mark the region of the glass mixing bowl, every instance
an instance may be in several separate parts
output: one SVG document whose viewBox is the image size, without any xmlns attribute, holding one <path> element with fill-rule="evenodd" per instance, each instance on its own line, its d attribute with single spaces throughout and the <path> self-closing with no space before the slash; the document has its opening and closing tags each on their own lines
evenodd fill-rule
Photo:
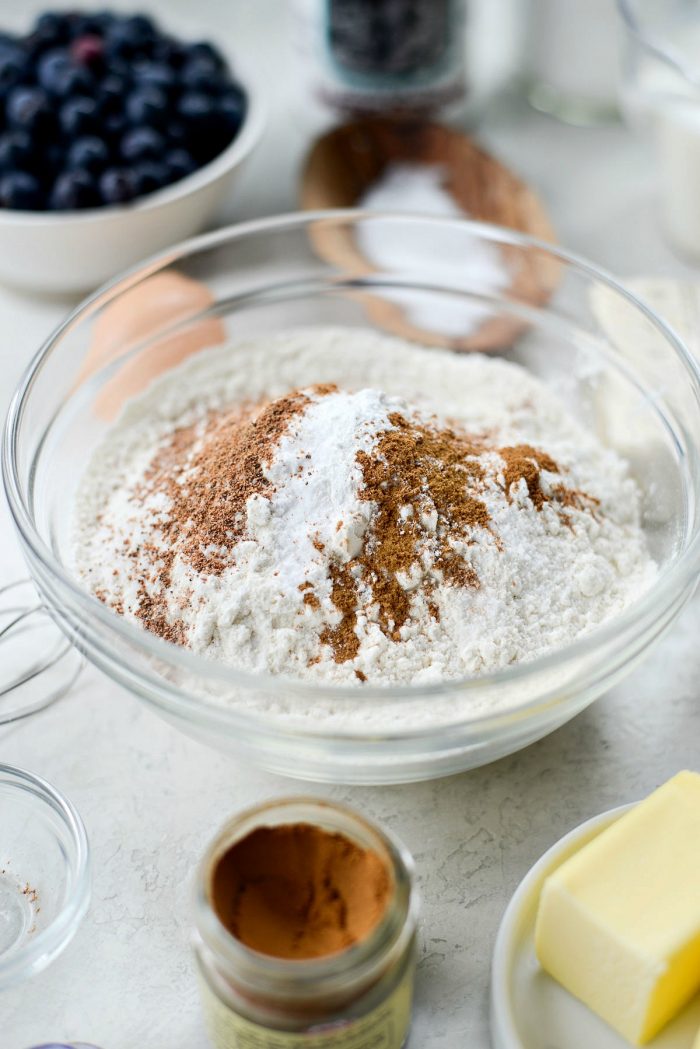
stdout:
<svg viewBox="0 0 700 1049">
<path fill-rule="evenodd" d="M 698 491 L 700 484 L 700 374 L 680 341 L 649 309 L 595 267 L 523 235 L 483 224 L 361 212 L 325 212 L 264 220 L 216 232 L 177 247 L 108 285 L 82 304 L 45 343 L 28 369 L 10 407 L 2 463 L 8 497 L 31 574 L 61 628 L 90 660 L 187 733 L 277 772 L 307 779 L 349 782 L 399 782 L 438 776 L 481 765 L 529 744 L 567 721 L 627 674 L 676 617 L 693 592 L 700 563 Z M 627 459 L 643 494 L 643 524 L 660 572 L 648 592 L 622 613 L 566 647 L 491 675 L 423 686 L 340 688 L 234 670 L 169 643 L 120 618 L 82 587 L 71 570 L 71 507 L 78 480 L 124 397 L 188 354 L 232 339 L 326 324 L 395 332 L 420 342 L 428 360 L 434 346 L 493 353 L 523 364 L 562 397 L 573 414 Z M 478 267 L 461 265 L 468 254 L 496 253 L 507 279 L 498 292 L 480 280 Z M 405 258 L 394 249 L 392 270 L 381 271 L 362 250 L 380 235 L 405 244 Z"/>
</svg>

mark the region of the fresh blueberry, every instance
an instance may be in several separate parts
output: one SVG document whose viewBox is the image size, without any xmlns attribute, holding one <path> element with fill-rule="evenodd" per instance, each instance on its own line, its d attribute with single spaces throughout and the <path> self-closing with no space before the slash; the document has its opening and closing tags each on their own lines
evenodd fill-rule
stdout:
<svg viewBox="0 0 700 1049">
<path fill-rule="evenodd" d="M 36 87 L 18 86 L 13 89 L 8 96 L 6 104 L 6 117 L 8 125 L 15 128 L 23 129 L 34 135 L 40 135 L 46 132 L 53 123 L 53 115 L 46 93 L 40 88 Z"/>
<path fill-rule="evenodd" d="M 149 86 L 157 88 L 167 96 L 171 96 L 177 85 L 177 78 L 172 68 L 162 62 L 146 61 L 134 65 L 133 75 L 136 83 L 139 87 Z"/>
<path fill-rule="evenodd" d="M 115 75 L 120 77 L 126 82 L 131 82 L 133 69 L 133 63 L 131 59 L 113 58 L 109 57 L 108 68 L 105 75 Z"/>
<path fill-rule="evenodd" d="M 61 93 L 57 89 L 58 84 L 64 81 L 67 73 L 72 69 L 72 63 L 68 51 L 63 48 L 54 48 L 44 53 L 38 60 L 36 72 L 38 84 L 49 93 L 56 94 Z"/>
<path fill-rule="evenodd" d="M 181 70 L 180 77 L 184 89 L 208 94 L 218 92 L 222 87 L 224 83 L 219 65 L 210 59 L 203 57 L 196 57 L 189 60 Z"/>
<path fill-rule="evenodd" d="M 231 137 L 223 127 L 223 119 L 217 108 L 217 100 L 208 96 L 193 92 L 184 94 L 181 98 L 178 111 L 187 129 L 187 147 L 192 153 L 200 165 L 206 163 L 219 153 L 228 143 Z"/>
<path fill-rule="evenodd" d="M 57 47 L 66 42 L 62 35 L 56 36 L 52 30 L 48 29 L 36 29 L 22 40 L 22 47 L 25 54 L 31 62 L 36 62 L 42 54 Z"/>
<path fill-rule="evenodd" d="M 183 122 L 178 120 L 170 120 L 164 129 L 164 133 L 168 143 L 174 148 L 180 146 L 186 147 L 188 137 L 187 130 Z"/>
<path fill-rule="evenodd" d="M 57 141 L 47 144 L 45 151 L 41 155 L 41 160 L 40 169 L 36 172 L 45 182 L 52 183 L 56 175 L 64 169 L 66 162 L 66 148 L 61 142 Z"/>
<path fill-rule="evenodd" d="M 77 65 L 94 70 L 98 69 L 104 64 L 105 51 L 104 42 L 100 36 L 93 34 L 83 34 L 72 42 L 70 51 L 72 59 Z"/>
<path fill-rule="evenodd" d="M 186 46 L 188 60 L 197 59 L 204 59 L 213 63 L 220 69 L 224 69 L 226 64 L 219 51 L 213 45 L 206 41 L 200 41 Z"/>
<path fill-rule="evenodd" d="M 114 22 L 107 30 L 104 35 L 105 53 L 108 66 L 113 67 L 114 62 L 120 60 L 130 60 L 138 49 L 130 35 L 124 32 L 120 22 Z"/>
<path fill-rule="evenodd" d="M 42 208 L 43 200 L 40 183 L 36 177 L 26 172 L 16 171 L 3 175 L 0 179 L 0 206 L 8 208 L 24 210 L 37 210 Z"/>
<path fill-rule="evenodd" d="M 105 47 L 108 57 L 131 58 L 139 54 L 145 55 L 151 51 L 154 39 L 155 30 L 152 22 L 146 16 L 133 16 L 117 20 L 105 31 Z"/>
<path fill-rule="evenodd" d="M 26 170 L 33 166 L 34 151 L 31 137 L 26 131 L 16 130 L 3 133 L 0 137 L 0 171 L 13 171 L 19 169 Z"/>
<path fill-rule="evenodd" d="M 130 163 L 146 160 L 155 159 L 163 155 L 166 148 L 166 142 L 164 138 L 157 130 L 146 126 L 128 131 L 121 140 L 120 152 L 124 160 Z"/>
<path fill-rule="evenodd" d="M 222 126 L 234 137 L 241 125 L 246 112 L 247 102 L 246 96 L 242 89 L 232 86 L 231 85 L 218 101 L 218 107 L 222 120 Z"/>
<path fill-rule="evenodd" d="M 77 169 L 60 174 L 53 185 L 49 200 L 49 206 L 54 210 L 74 210 L 94 206 L 100 202 L 95 181 L 89 172 Z"/>
<path fill-rule="evenodd" d="M 115 112 L 106 114 L 101 120 L 101 132 L 106 140 L 118 147 L 121 141 L 128 129 L 127 121 L 123 113 Z"/>
<path fill-rule="evenodd" d="M 84 35 L 91 33 L 92 19 L 92 15 L 79 11 L 75 10 L 70 12 L 66 15 L 69 25 L 70 40 L 74 41 Z"/>
<path fill-rule="evenodd" d="M 34 32 L 41 34 L 46 38 L 53 38 L 58 44 L 68 40 L 70 31 L 70 24 L 66 15 L 58 12 L 47 11 L 41 14 L 37 19 L 34 26 Z"/>
<path fill-rule="evenodd" d="M 159 88 L 149 85 L 134 89 L 126 98 L 125 108 L 128 119 L 136 126 L 143 125 L 161 126 L 167 119 L 169 108 L 167 95 Z"/>
<path fill-rule="evenodd" d="M 177 41 L 168 37 L 162 37 L 153 43 L 151 55 L 154 62 L 162 63 L 171 69 L 175 71 L 179 70 L 185 62 L 187 53 L 185 47 Z"/>
<path fill-rule="evenodd" d="M 12 50 L 8 50 L 0 53 L 0 95 L 4 95 L 9 90 L 21 82 L 25 71 L 25 64 L 21 54 Z"/>
<path fill-rule="evenodd" d="M 179 148 L 168 151 L 164 157 L 164 162 L 168 169 L 170 177 L 168 181 L 176 181 L 190 174 L 197 169 L 197 165 L 191 154 L 185 149 Z"/>
<path fill-rule="evenodd" d="M 103 172 L 98 181 L 98 187 L 101 199 L 107 205 L 123 204 L 133 199 L 137 191 L 136 180 L 133 173 L 130 169 L 110 168 Z"/>
<path fill-rule="evenodd" d="M 74 138 L 84 135 L 92 134 L 97 128 L 97 104 L 94 98 L 77 96 L 69 99 L 63 103 L 59 112 L 59 118 L 61 129 L 68 138 Z"/>
<path fill-rule="evenodd" d="M 123 108 L 123 100 L 128 88 L 128 82 L 123 76 L 113 73 L 109 73 L 101 80 L 97 93 L 97 98 L 100 114 L 113 113 Z"/>
<path fill-rule="evenodd" d="M 87 13 L 84 15 L 83 24 L 84 33 L 92 35 L 103 36 L 108 29 L 113 23 L 116 17 L 113 12 L 106 10 Z"/>
<path fill-rule="evenodd" d="M 125 18 L 122 24 L 125 31 L 129 33 L 135 38 L 143 40 L 154 38 L 157 34 L 157 29 L 152 19 L 145 15 L 132 15 Z"/>
<path fill-rule="evenodd" d="M 11 51 L 16 51 L 18 48 L 18 39 L 9 33 L 0 31 L 0 50 L 4 53 Z"/>
<path fill-rule="evenodd" d="M 180 98 L 177 109 L 179 115 L 186 127 L 201 126 L 211 122 L 215 110 L 213 99 L 200 92 L 185 92 Z"/>
<path fill-rule="evenodd" d="M 93 95 L 95 88 L 95 82 L 89 70 L 85 67 L 76 66 L 71 63 L 66 69 L 58 68 L 52 77 L 51 88 L 47 87 L 48 91 L 58 99 L 66 99 L 79 95 Z"/>
<path fill-rule="evenodd" d="M 104 170 L 109 160 L 110 155 L 108 147 L 103 140 L 95 136 L 87 136 L 77 139 L 71 144 L 68 150 L 66 159 L 67 167 L 71 169 L 80 168 L 94 174 Z"/>
<path fill-rule="evenodd" d="M 168 169 L 165 164 L 154 161 L 144 161 L 135 166 L 133 170 L 135 180 L 136 192 L 138 196 L 147 194 L 161 188 L 169 182 Z"/>
</svg>

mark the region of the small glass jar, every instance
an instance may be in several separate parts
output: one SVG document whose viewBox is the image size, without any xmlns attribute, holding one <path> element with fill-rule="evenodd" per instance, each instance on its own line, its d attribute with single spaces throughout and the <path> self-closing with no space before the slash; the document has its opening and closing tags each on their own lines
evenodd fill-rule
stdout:
<svg viewBox="0 0 700 1049">
<path fill-rule="evenodd" d="M 337 1044 L 345 1049 L 363 1049 L 370 1045 L 381 1045 L 383 1049 L 400 1049 L 407 1039 L 411 1012 L 418 902 L 413 880 L 413 860 L 402 844 L 349 808 L 309 798 L 276 800 L 242 813 L 227 824 L 207 850 L 198 871 L 195 889 L 195 947 L 206 1026 L 215 1049 L 230 1049 L 249 1044 L 257 1049 L 331 1049 Z M 391 893 L 384 914 L 365 939 L 338 953 L 305 961 L 271 957 L 249 948 L 230 933 L 215 913 L 212 896 L 213 876 L 219 861 L 235 843 L 259 828 L 305 823 L 346 837 L 364 849 L 371 850 L 383 860 L 390 875 Z"/>
<path fill-rule="evenodd" d="M 414 118 L 455 112 L 463 106 L 467 93 L 466 58 L 466 0 L 382 0 L 370 5 L 363 0 L 295 0 L 296 36 L 304 61 L 301 73 L 310 79 L 313 93 L 325 104 L 342 113 Z"/>
</svg>

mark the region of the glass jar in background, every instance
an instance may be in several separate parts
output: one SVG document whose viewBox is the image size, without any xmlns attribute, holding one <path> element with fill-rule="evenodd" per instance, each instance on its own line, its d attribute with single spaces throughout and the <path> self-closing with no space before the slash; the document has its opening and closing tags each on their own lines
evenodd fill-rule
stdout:
<svg viewBox="0 0 700 1049">
<path fill-rule="evenodd" d="M 465 32 L 467 0 L 296 0 L 297 32 L 300 47 L 308 64 L 312 90 L 323 103 L 340 113 L 421 117 L 458 109 L 464 104 L 467 89 Z"/>
<path fill-rule="evenodd" d="M 375 1043 L 387 1049 L 400 1049 L 407 1036 L 410 1020 L 415 961 L 417 902 L 411 857 L 401 844 L 349 808 L 308 798 L 278 800 L 247 811 L 228 823 L 208 849 L 200 865 L 195 886 L 195 948 L 206 1027 L 215 1049 L 229 1049 L 247 1038 L 262 1049 L 298 1046 L 301 1034 L 308 1049 L 331 1049 L 335 1033 L 342 1049 L 357 1049 Z M 302 823 L 342 836 L 377 855 L 386 866 L 391 888 L 384 914 L 366 938 L 338 953 L 298 960 L 262 954 L 241 942 L 224 926 L 215 909 L 214 877 L 220 861 L 233 846 L 258 830 Z"/>
<path fill-rule="evenodd" d="M 530 0 L 530 18 L 527 34 L 527 76 L 529 84 L 528 97 L 533 106 L 568 123 L 585 126 L 613 123 L 619 119 L 618 96 L 620 73 L 620 31 L 614 0 Z"/>
<path fill-rule="evenodd" d="M 624 69 L 621 97 L 626 118 L 649 142 L 654 160 L 663 229 L 672 246 L 689 261 L 700 262 L 700 6 L 696 0 L 619 0 L 619 7 L 625 29 Z"/>
</svg>

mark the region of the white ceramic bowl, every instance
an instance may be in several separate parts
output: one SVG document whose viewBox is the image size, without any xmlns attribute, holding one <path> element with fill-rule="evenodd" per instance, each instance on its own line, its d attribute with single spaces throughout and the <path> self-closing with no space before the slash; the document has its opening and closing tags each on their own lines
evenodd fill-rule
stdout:
<svg viewBox="0 0 700 1049">
<path fill-rule="evenodd" d="M 203 230 L 216 213 L 262 134 L 265 118 L 258 91 L 240 71 L 238 60 L 234 64 L 236 77 L 247 93 L 248 105 L 244 121 L 235 139 L 222 153 L 196 172 L 161 190 L 122 206 L 107 206 L 66 213 L 25 211 L 0 209 L 0 283 L 24 290 L 45 293 L 72 293 L 89 291 L 125 268 Z"/>
</svg>

